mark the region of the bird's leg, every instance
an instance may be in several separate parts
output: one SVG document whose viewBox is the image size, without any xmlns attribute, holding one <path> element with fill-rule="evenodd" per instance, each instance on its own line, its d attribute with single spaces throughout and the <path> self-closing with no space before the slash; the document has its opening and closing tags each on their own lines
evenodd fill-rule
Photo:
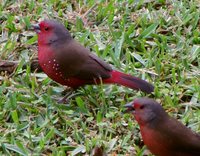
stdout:
<svg viewBox="0 0 200 156">
<path fill-rule="evenodd" d="M 103 84 L 102 78 L 100 76 L 97 78 L 93 78 L 94 83 L 95 85 L 102 84 Z"/>
<path fill-rule="evenodd" d="M 66 89 L 62 92 L 66 93 L 64 97 L 57 102 L 59 103 L 66 103 L 68 101 L 71 96 L 70 96 L 74 90 L 73 88 L 69 88 L 71 89 Z"/>
</svg>

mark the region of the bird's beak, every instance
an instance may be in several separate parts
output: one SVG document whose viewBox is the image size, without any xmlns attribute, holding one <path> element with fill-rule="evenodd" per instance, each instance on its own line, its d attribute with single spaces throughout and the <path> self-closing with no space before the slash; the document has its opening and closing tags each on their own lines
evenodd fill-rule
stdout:
<svg viewBox="0 0 200 156">
<path fill-rule="evenodd" d="M 125 104 L 124 106 L 126 109 L 125 113 L 134 112 L 135 111 L 134 107 L 134 103 L 132 102 Z"/>
<path fill-rule="evenodd" d="M 40 31 L 40 27 L 39 24 L 32 24 L 31 26 L 34 30 L 36 33 L 40 33 L 41 29 Z"/>
</svg>

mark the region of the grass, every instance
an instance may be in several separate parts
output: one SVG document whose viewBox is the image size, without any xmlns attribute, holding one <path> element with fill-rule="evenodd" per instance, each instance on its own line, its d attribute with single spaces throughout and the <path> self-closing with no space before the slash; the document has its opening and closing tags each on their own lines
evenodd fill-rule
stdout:
<svg viewBox="0 0 200 156">
<path fill-rule="evenodd" d="M 34 32 L 29 31 L 30 24 L 36 23 L 42 19 L 47 18 L 60 20 L 71 32 L 75 39 L 118 69 L 147 80 L 155 84 L 155 93 L 151 97 L 161 102 L 166 111 L 196 132 L 200 132 L 200 34 L 200 4 L 198 0 L 167 0 L 134 0 L 123 2 L 115 0 L 98 2 L 91 0 L 82 1 L 62 2 L 56 0 L 46 1 L 36 1 L 27 0 L 18 2 L 5 0 L 0 5 L 0 29 L 1 33 L 0 44 L 0 55 L 3 60 L 19 60 L 20 64 L 12 76 L 1 72 L 0 101 L 0 155 L 64 155 L 68 154 L 75 155 L 89 155 L 95 146 L 102 146 L 106 152 L 112 155 L 133 155 L 140 156 L 148 153 L 141 139 L 138 125 L 130 114 L 122 114 L 123 105 L 137 97 L 142 97 L 147 95 L 123 87 L 114 85 L 88 86 L 81 88 L 75 92 L 76 96 L 72 97 L 67 104 L 59 104 L 51 97 L 63 97 L 61 93 L 65 88 L 49 79 L 42 73 L 31 73 L 29 64 L 26 69 L 21 68 L 25 62 L 29 62 L 33 57 L 37 56 L 37 38 Z"/>
</svg>

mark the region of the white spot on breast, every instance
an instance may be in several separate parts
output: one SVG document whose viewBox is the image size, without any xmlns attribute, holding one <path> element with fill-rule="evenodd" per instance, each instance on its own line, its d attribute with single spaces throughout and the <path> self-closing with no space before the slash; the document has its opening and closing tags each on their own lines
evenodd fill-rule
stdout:
<svg viewBox="0 0 200 156">
<path fill-rule="evenodd" d="M 50 63 L 51 63 L 51 61 L 47 61 Z"/>
<path fill-rule="evenodd" d="M 53 61 L 56 62 L 55 58 Z"/>
<path fill-rule="evenodd" d="M 69 79 L 64 78 L 66 79 L 64 80 L 69 82 Z"/>
</svg>

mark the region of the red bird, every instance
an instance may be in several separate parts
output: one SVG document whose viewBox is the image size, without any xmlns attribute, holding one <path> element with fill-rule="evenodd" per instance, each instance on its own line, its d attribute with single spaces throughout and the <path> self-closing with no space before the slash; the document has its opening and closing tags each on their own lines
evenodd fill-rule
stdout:
<svg viewBox="0 0 200 156">
<path fill-rule="evenodd" d="M 59 83 L 73 88 L 74 89 L 87 84 L 98 84 L 100 83 L 113 84 L 113 83 L 122 85 L 133 89 L 140 90 L 144 92 L 149 93 L 153 92 L 154 88 L 152 85 L 145 81 L 138 78 L 112 69 L 110 65 L 106 63 L 102 60 L 92 53 L 86 48 L 74 40 L 71 36 L 67 29 L 61 24 L 56 21 L 52 20 L 45 20 L 37 24 L 33 25 L 34 29 L 38 35 L 38 55 L 39 63 L 43 70 L 50 78 Z"/>
<path fill-rule="evenodd" d="M 152 99 L 146 98 L 138 98 L 140 99 L 136 99 L 133 103 L 126 104 L 125 107 L 127 107 L 127 111 L 132 112 L 140 127 L 142 137 L 145 144 L 152 153 L 157 156 L 200 156 L 200 135 L 193 132 L 177 120 L 169 116 L 164 110 L 161 105 Z"/>
</svg>

